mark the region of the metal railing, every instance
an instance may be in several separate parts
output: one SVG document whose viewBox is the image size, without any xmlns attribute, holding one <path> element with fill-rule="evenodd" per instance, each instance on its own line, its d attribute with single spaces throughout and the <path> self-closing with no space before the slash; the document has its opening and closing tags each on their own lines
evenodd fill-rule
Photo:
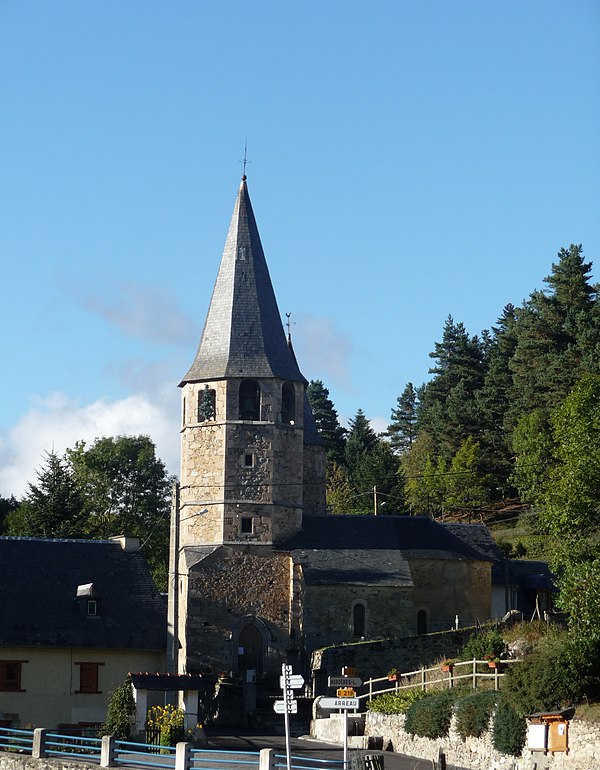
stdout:
<svg viewBox="0 0 600 770">
<path fill-rule="evenodd" d="M 423 690 L 449 688 L 469 682 L 473 690 L 483 683 L 492 681 L 494 690 L 498 690 L 505 674 L 501 668 L 521 661 L 514 659 L 503 660 L 494 668 L 490 668 L 487 660 L 472 659 L 465 661 L 458 661 L 443 668 L 441 663 L 428 668 L 422 667 L 413 671 L 398 673 L 397 678 L 391 686 L 381 687 L 381 683 L 391 684 L 388 676 L 366 680 L 362 685 L 369 690 L 358 696 L 359 702 L 371 701 L 374 697 L 387 693 L 396 693 L 404 690 L 417 689 Z"/>
<path fill-rule="evenodd" d="M 45 734 L 44 747 L 45 754 L 49 756 L 56 756 L 69 757 L 76 755 L 77 759 L 83 759 L 96 761 L 100 761 L 102 742 L 102 738 L 86 737 L 81 737 L 48 732 Z"/>
<path fill-rule="evenodd" d="M 26 730 L 0 727 L 0 747 L 3 751 L 16 752 L 31 755 L 33 750 L 33 730 Z"/>
<path fill-rule="evenodd" d="M 205 749 L 192 749 L 190 752 L 190 767 L 194 770 L 211 770 L 232 764 L 245 766 L 249 765 L 253 767 L 258 768 L 260 764 L 260 751 L 251 752 L 231 750 Z"/>
<path fill-rule="evenodd" d="M 344 764 L 344 759 L 334 760 L 328 758 L 324 759 L 306 756 L 297 756 L 291 755 L 290 757 L 292 770 L 335 770 L 335 768 L 343 768 Z M 275 754 L 273 768 L 287 768 L 287 758 L 285 754 Z"/>
<path fill-rule="evenodd" d="M 140 767 L 165 768 L 173 769 L 175 762 L 176 746 L 158 746 L 153 743 L 144 743 L 121 740 L 115 740 L 112 754 L 112 758 L 115 764 L 122 765 L 134 765 Z"/>
</svg>

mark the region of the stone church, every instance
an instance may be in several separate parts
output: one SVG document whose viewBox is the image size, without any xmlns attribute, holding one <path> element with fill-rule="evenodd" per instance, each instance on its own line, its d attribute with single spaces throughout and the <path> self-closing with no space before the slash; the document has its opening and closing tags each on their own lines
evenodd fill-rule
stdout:
<svg viewBox="0 0 600 770">
<path fill-rule="evenodd" d="M 255 671 L 256 676 L 278 672 L 283 661 L 306 665 L 313 649 L 332 644 L 374 638 L 405 636 L 451 628 L 458 614 L 462 625 L 491 617 L 491 558 L 471 538 L 426 517 L 328 515 L 326 511 L 324 451 L 305 392 L 307 381 L 300 370 L 290 340 L 285 335 L 248 192 L 246 177 L 242 177 L 218 273 L 196 356 L 182 380 L 181 471 L 172 512 L 169 605 L 169 653 L 172 670 L 183 673 Z"/>
</svg>

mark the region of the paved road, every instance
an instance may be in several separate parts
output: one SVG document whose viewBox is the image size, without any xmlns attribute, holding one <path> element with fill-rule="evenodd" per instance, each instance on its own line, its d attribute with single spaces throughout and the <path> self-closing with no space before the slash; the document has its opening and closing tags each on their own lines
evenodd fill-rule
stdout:
<svg viewBox="0 0 600 770">
<path fill-rule="evenodd" d="M 265 735 L 261 733 L 219 730 L 207 733 L 209 748 L 245 751 L 258 751 L 263 748 L 274 748 L 279 753 L 285 754 L 285 736 Z M 330 757 L 336 760 L 343 760 L 343 750 L 338 744 L 329 744 L 306 737 L 292 737 L 291 742 L 291 753 L 296 756 L 311 756 L 323 759 Z M 385 770 L 432 770 L 433 764 L 431 760 L 426 760 L 392 752 L 384 752 L 384 760 Z M 462 770 L 456 766 L 447 765 L 447 770 Z"/>
</svg>

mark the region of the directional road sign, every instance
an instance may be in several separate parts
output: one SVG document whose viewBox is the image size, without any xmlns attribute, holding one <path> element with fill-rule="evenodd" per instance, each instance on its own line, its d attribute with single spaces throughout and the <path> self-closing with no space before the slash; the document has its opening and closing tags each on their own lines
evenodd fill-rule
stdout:
<svg viewBox="0 0 600 770">
<path fill-rule="evenodd" d="M 357 695 L 354 689 L 350 687 L 345 687 L 343 688 L 338 688 L 336 692 L 337 697 L 342 698 L 353 698 Z"/>
<path fill-rule="evenodd" d="M 286 714 L 286 704 L 284 700 L 275 700 L 273 707 L 275 712 L 279 714 Z M 298 701 L 294 699 L 295 700 L 289 700 L 287 704 L 287 713 L 296 714 L 298 710 Z"/>
<path fill-rule="evenodd" d="M 287 684 L 288 688 L 297 689 L 301 688 L 304 684 L 304 679 L 302 675 L 296 674 L 297 675 L 292 674 L 287 677 L 288 682 Z M 281 689 L 286 689 L 286 678 L 282 675 L 279 680 Z"/>
<path fill-rule="evenodd" d="M 318 703 L 319 707 L 326 709 L 357 709 L 359 705 L 358 698 L 349 698 L 327 697 L 325 698 L 321 698 Z"/>
<path fill-rule="evenodd" d="M 359 677 L 343 676 L 330 676 L 328 679 L 328 687 L 349 687 L 356 688 L 362 686 L 362 681 Z"/>
</svg>

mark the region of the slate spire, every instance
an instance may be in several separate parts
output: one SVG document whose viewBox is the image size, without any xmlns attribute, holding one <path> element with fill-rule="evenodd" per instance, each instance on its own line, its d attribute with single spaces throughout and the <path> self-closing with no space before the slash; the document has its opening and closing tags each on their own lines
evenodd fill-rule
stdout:
<svg viewBox="0 0 600 770">
<path fill-rule="evenodd" d="M 196 357 L 180 385 L 191 382 L 237 377 L 259 378 L 270 377 L 306 382 L 287 343 L 247 188 L 245 174 L 239 188 L 218 274 Z"/>
</svg>

